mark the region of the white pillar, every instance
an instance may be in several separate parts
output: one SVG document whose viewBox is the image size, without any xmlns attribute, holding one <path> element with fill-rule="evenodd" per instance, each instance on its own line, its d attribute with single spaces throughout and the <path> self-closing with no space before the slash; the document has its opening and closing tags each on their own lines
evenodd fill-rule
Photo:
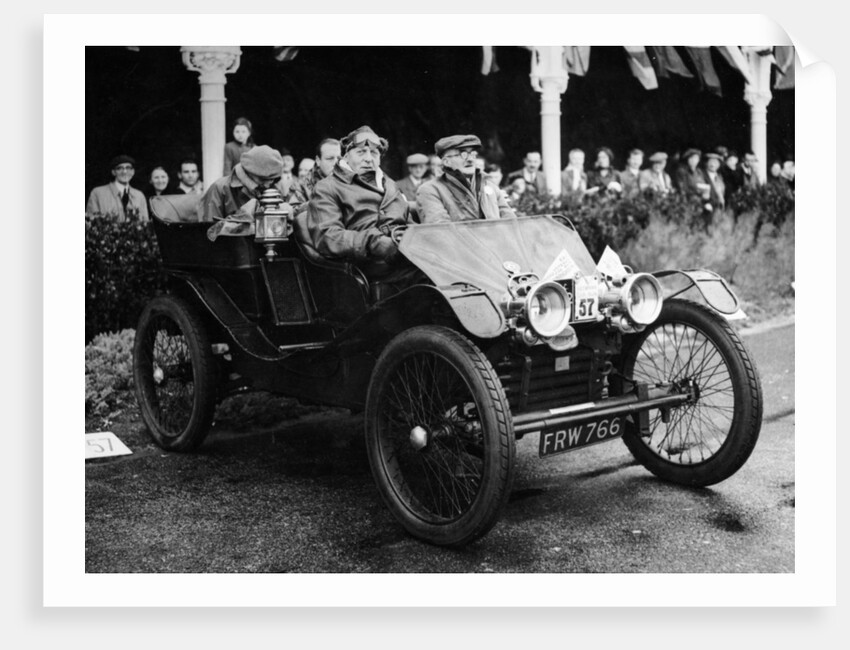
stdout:
<svg viewBox="0 0 850 650">
<path fill-rule="evenodd" d="M 201 88 L 200 98 L 201 108 L 203 179 L 205 189 L 222 176 L 224 160 L 224 148 L 226 140 L 225 94 L 226 74 L 235 72 L 239 67 L 241 52 L 239 47 L 220 46 L 216 47 L 193 47 L 185 46 L 181 48 L 184 65 L 189 69 L 200 73 L 199 81 Z"/>
<path fill-rule="evenodd" d="M 761 184 L 767 180 L 767 107 L 773 97 L 770 89 L 771 65 L 774 60 L 769 49 L 763 48 L 750 47 L 743 49 L 748 61 L 753 82 L 745 84 L 744 96 L 745 100 L 751 107 L 751 149 L 758 159 L 758 166 L 757 171 Z"/>
<path fill-rule="evenodd" d="M 553 195 L 561 195 L 561 172 L 560 95 L 567 90 L 568 74 L 565 59 L 565 48 L 561 46 L 532 47 L 531 84 L 536 91 L 541 93 L 541 146 L 542 166 L 547 182 L 549 192 Z"/>
</svg>

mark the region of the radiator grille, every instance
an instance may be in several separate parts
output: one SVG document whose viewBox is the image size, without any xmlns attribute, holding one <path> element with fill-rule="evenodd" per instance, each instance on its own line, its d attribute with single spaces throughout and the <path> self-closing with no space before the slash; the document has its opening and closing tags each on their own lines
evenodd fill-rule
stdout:
<svg viewBox="0 0 850 650">
<path fill-rule="evenodd" d="M 602 384 L 601 377 L 595 367 L 593 349 L 579 347 L 567 353 L 557 354 L 544 345 L 528 349 L 524 354 L 514 354 L 495 365 L 513 413 L 529 410 L 552 408 L 590 401 L 600 394 Z M 569 356 L 569 369 L 556 371 L 556 358 Z"/>
</svg>

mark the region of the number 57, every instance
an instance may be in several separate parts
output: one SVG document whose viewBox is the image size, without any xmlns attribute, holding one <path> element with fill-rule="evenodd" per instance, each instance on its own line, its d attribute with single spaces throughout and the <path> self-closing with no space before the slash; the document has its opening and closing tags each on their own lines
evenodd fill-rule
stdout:
<svg viewBox="0 0 850 650">
<path fill-rule="evenodd" d="M 112 451 L 112 445 L 111 440 L 107 439 L 87 440 L 86 443 L 88 446 L 94 448 L 96 453 L 103 453 L 107 451 Z M 105 449 L 102 443 L 103 442 L 107 445 L 108 449 Z"/>
</svg>

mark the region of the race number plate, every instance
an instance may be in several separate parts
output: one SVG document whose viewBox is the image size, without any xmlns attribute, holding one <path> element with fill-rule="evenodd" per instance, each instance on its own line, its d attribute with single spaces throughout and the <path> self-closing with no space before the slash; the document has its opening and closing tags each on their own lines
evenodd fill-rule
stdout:
<svg viewBox="0 0 850 650">
<path fill-rule="evenodd" d="M 599 312 L 598 303 L 599 299 L 598 294 L 598 284 L 594 277 L 579 277 L 575 283 L 575 300 L 573 320 L 595 320 Z"/>
<path fill-rule="evenodd" d="M 620 437 L 623 432 L 623 416 L 615 416 L 594 421 L 542 431 L 540 435 L 539 452 L 540 457 L 554 455 Z"/>
<path fill-rule="evenodd" d="M 112 432 L 85 433 L 85 459 L 131 454 L 134 453 Z"/>
</svg>

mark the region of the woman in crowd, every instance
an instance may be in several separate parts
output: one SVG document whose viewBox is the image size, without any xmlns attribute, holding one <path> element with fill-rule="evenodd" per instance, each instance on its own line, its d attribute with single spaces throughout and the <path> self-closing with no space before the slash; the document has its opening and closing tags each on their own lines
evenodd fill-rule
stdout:
<svg viewBox="0 0 850 650">
<path fill-rule="evenodd" d="M 688 196 L 695 197 L 701 201 L 707 201 L 709 197 L 710 187 L 703 171 L 699 166 L 702 156 L 702 152 L 694 148 L 690 148 L 683 153 L 682 157 L 683 163 L 678 166 L 675 173 L 675 180 L 678 191 Z"/>
<path fill-rule="evenodd" d="M 588 192 L 604 192 L 609 191 L 614 194 L 619 193 L 622 189 L 619 172 L 613 168 L 614 155 L 611 149 L 607 147 L 600 147 L 596 153 L 596 160 L 594 164 L 594 168 L 588 173 L 588 179 L 587 184 Z M 591 188 L 598 188 L 594 190 Z"/>
<path fill-rule="evenodd" d="M 152 197 L 172 193 L 170 185 L 170 179 L 168 174 L 162 166 L 156 166 L 151 171 L 148 180 L 148 186 L 145 188 L 144 193 L 147 201 L 149 214 L 153 213 L 150 202 Z"/>
<path fill-rule="evenodd" d="M 234 140 L 225 144 L 223 175 L 229 174 L 235 165 L 239 163 L 242 154 L 255 146 L 253 138 L 253 130 L 251 122 L 243 116 L 235 120 L 232 133 Z"/>
</svg>

